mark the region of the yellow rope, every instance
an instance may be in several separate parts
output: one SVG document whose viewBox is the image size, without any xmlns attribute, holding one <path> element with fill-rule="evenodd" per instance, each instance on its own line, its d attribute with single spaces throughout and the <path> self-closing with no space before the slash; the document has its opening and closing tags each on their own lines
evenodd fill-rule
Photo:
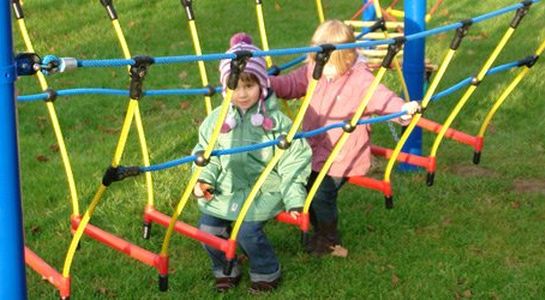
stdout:
<svg viewBox="0 0 545 300">
<path fill-rule="evenodd" d="M 262 43 L 262 47 L 264 51 L 268 51 L 270 49 L 269 46 L 267 35 L 264 18 L 263 9 L 260 1 L 256 3 L 256 12 L 258 25 L 260 36 Z M 287 103 L 287 100 L 282 99 L 280 102 L 283 110 L 287 115 L 291 119 L 293 119 L 293 113 Z M 269 56 L 265 56 L 265 60 L 268 69 L 272 66 L 272 58 Z"/>
<path fill-rule="evenodd" d="M 524 66 L 522 70 L 519 73 L 502 93 L 496 101 L 491 109 L 487 114 L 483 122 L 477 136 L 479 137 L 483 137 L 493 117 L 499 108 L 505 100 L 518 85 L 527 74 L 529 70 L 528 66 Z M 540 56 L 543 51 L 545 47 L 545 39 L 535 52 L 533 55 Z"/>
<path fill-rule="evenodd" d="M 236 240 L 241 226 L 250 207 L 267 177 L 274 168 L 286 150 L 278 148 L 274 155 L 258 178 L 244 202 L 238 217 L 234 224 L 233 229 L 231 233 L 230 240 Z M 312 79 L 307 89 L 306 95 L 300 108 L 295 120 L 286 136 L 286 141 L 290 144 L 302 122 L 304 116 L 309 106 L 317 84 L 318 80 Z"/>
<path fill-rule="evenodd" d="M 138 137 L 141 150 L 142 158 L 143 163 L 146 167 L 150 165 L 149 155 L 149 151 L 147 145 L 144 128 L 139 108 L 138 102 L 135 106 L 134 111 L 135 124 L 136 126 Z M 113 19 L 112 23 L 125 58 L 130 59 L 132 55 L 131 54 L 124 34 L 121 27 L 118 19 Z M 147 204 L 149 206 L 154 206 L 154 199 L 153 184 L 151 172 L 147 172 L 144 174 L 146 182 Z M 130 66 L 128 66 L 128 70 L 130 71 Z"/>
<path fill-rule="evenodd" d="M 198 34 L 196 27 L 195 20 L 189 20 L 188 22 L 195 51 L 196 55 L 202 55 L 202 52 Z M 203 86 L 208 86 L 209 83 L 205 66 L 204 61 L 200 60 L 197 62 L 201 79 Z M 211 97 L 209 96 L 204 96 L 206 113 L 208 116 L 212 110 Z"/>
<path fill-rule="evenodd" d="M 74 234 L 65 259 L 62 273 L 63 277 L 68 277 L 70 273 L 70 270 L 78 243 L 79 243 L 86 227 L 87 226 L 94 211 L 103 194 L 106 190 L 105 186 L 101 184 L 98 189 L 94 196 L 88 209 L 83 216 Z"/>
<path fill-rule="evenodd" d="M 413 130 L 416 126 L 422 115 L 421 113 L 416 113 L 402 135 L 395 148 L 392 153 L 392 155 L 389 160 L 386 167 L 384 177 L 384 181 L 390 182 L 391 173 L 398 157 L 402 149 Z M 457 50 L 449 49 L 436 75 L 430 85 L 421 103 L 422 110 L 425 110 L 433 95 L 439 83 L 446 72 L 448 66 L 452 60 L 452 59 L 456 51 Z"/>
<path fill-rule="evenodd" d="M 395 55 L 393 61 L 394 67 L 399 78 L 401 83 L 405 101 L 408 102 L 410 101 L 410 97 L 406 83 L 399 62 L 396 56 Z M 383 18 L 380 2 L 379 0 L 374 0 L 373 3 L 377 17 L 380 19 Z M 389 39 L 389 35 L 387 31 L 385 30 L 383 31 L 384 37 L 385 39 Z"/>
<path fill-rule="evenodd" d="M 326 175 L 335 159 L 349 137 L 349 134 L 345 130 L 335 145 L 314 182 L 308 194 L 304 204 L 303 213 L 308 213 L 312 201 L 319 187 Z M 352 126 L 356 126 L 371 98 L 372 97 L 385 74 L 387 69 L 385 67 L 381 66 L 374 79 L 363 98 L 349 123 Z"/>
<path fill-rule="evenodd" d="M 321 0 L 316 0 L 316 4 L 317 12 L 320 24 L 324 22 L 325 20 L 324 12 L 322 2 Z"/>
<path fill-rule="evenodd" d="M 452 123 L 462 108 L 471 96 L 478 86 L 472 84 L 460 99 L 455 107 L 442 126 L 442 127 L 435 140 L 430 153 L 430 157 L 435 157 L 439 146 L 446 132 L 450 127 Z M 505 46 L 507 42 L 515 31 L 515 28 L 509 27 L 500 41 L 494 50 L 477 75 L 475 79 L 479 82 L 483 79 L 489 69 L 495 60 L 499 55 L 501 51 Z"/>
<path fill-rule="evenodd" d="M 73 216 L 79 216 L 79 203 L 77 190 L 71 165 L 64 139 L 53 102 L 46 102 L 46 106 L 49 114 L 52 125 L 65 171 L 67 181 L 70 195 Z M 28 52 L 33 53 L 35 52 L 33 45 L 29 36 L 25 21 L 21 17 L 17 22 L 19 26 L 21 34 Z M 38 71 L 36 75 L 42 91 L 46 91 L 48 88 L 48 84 L 42 72 Z"/>
<path fill-rule="evenodd" d="M 176 222 L 188 201 L 189 198 L 203 168 L 198 166 L 193 173 L 188 183 L 185 188 L 173 214 L 170 220 L 163 242 L 160 254 L 162 256 L 167 256 L 170 242 Z M 221 105 L 220 112 L 211 137 L 203 155 L 205 159 L 208 159 L 215 146 L 217 140 L 219 136 L 222 125 L 228 112 L 233 93 L 233 90 L 227 88 L 226 95 Z"/>
</svg>

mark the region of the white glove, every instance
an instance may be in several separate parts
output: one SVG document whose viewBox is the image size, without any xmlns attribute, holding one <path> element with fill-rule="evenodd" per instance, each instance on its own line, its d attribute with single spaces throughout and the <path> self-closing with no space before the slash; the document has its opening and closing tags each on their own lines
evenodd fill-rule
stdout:
<svg viewBox="0 0 545 300">
<path fill-rule="evenodd" d="M 409 101 L 411 102 L 404 103 L 401 108 L 402 111 L 406 111 L 408 113 L 400 117 L 400 119 L 405 121 L 408 120 L 412 119 L 413 115 L 420 110 L 420 105 L 418 101 Z"/>
</svg>

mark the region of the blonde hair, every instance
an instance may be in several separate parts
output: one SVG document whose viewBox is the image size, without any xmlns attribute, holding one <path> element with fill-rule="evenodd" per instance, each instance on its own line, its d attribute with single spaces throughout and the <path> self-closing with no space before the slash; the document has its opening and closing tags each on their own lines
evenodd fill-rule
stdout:
<svg viewBox="0 0 545 300">
<path fill-rule="evenodd" d="M 311 46 L 317 46 L 323 44 L 330 44 L 351 43 L 355 42 L 354 32 L 351 26 L 349 26 L 338 20 L 328 20 L 318 26 L 313 35 L 311 42 Z M 329 62 L 336 67 L 338 74 L 344 74 L 355 62 L 358 55 L 355 48 L 350 49 L 336 50 L 330 56 Z M 316 53 L 312 53 L 308 55 L 311 60 L 315 61 L 316 57 Z"/>
</svg>

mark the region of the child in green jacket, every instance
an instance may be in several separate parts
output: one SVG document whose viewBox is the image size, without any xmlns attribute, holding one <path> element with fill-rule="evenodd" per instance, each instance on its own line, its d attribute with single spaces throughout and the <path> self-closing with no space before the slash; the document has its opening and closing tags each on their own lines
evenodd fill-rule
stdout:
<svg viewBox="0 0 545 300">
<path fill-rule="evenodd" d="M 289 211 L 296 218 L 304 203 L 306 195 L 305 185 L 310 172 L 311 149 L 303 138 L 293 141 L 264 183 L 249 210 L 239 232 L 237 242 L 248 257 L 251 284 L 250 292 L 270 291 L 277 287 L 281 277 L 280 265 L 272 247 L 263 230 L 265 223 L 284 210 Z M 275 146 L 231 155 L 213 156 L 203 169 L 193 193 L 199 198 L 199 207 L 202 213 L 199 224 L 200 230 L 225 238 L 229 237 L 231 224 L 237 218 L 245 200 L 256 180 L 274 154 Z M 266 71 L 265 59 L 259 57 L 249 58 L 233 93 L 231 106 L 214 149 L 227 149 L 239 146 L 255 144 L 271 141 L 289 130 L 292 124 L 291 120 L 278 109 L 276 97 L 269 89 L 270 85 Z M 215 287 L 218 292 L 223 292 L 237 285 L 241 277 L 241 271 L 236 262 L 230 275 L 225 276 L 222 271 L 227 262 L 223 252 L 208 246 L 203 245 L 212 261 L 212 269 L 216 282 Z M 219 109 L 215 109 L 203 122 L 199 129 L 199 142 L 195 147 L 194 152 L 204 149 L 208 144 L 208 140 L 218 119 Z M 231 38 L 231 47 L 227 53 L 239 51 L 255 51 L 259 49 L 252 44 L 250 36 L 238 33 Z M 220 64 L 221 80 L 224 90 L 230 73 L 230 60 L 222 60 Z"/>
</svg>

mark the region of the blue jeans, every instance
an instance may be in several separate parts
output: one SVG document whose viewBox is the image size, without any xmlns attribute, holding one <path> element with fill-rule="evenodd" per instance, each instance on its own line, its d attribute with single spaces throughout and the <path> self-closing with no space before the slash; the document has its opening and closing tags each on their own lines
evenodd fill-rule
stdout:
<svg viewBox="0 0 545 300">
<path fill-rule="evenodd" d="M 280 265 L 272 247 L 263 231 L 264 221 L 244 221 L 240 229 L 237 239 L 238 245 L 248 257 L 250 267 L 249 272 L 251 281 L 256 282 L 261 281 L 270 282 L 279 278 L 281 274 L 280 269 Z M 229 238 L 232 221 L 222 219 L 212 216 L 206 214 L 202 214 L 199 223 L 200 230 L 223 238 Z M 203 244 L 212 262 L 212 269 L 213 273 L 216 278 L 226 277 L 222 272 L 227 263 L 224 253 L 207 245 Z M 241 272 L 239 264 L 235 262 L 232 272 L 227 277 L 235 277 L 239 276 Z"/>
<path fill-rule="evenodd" d="M 311 221 L 313 226 L 315 226 L 319 223 L 327 223 L 336 222 L 338 217 L 337 200 L 338 192 L 347 180 L 347 177 L 334 177 L 326 175 L 319 187 L 311 203 Z M 310 190 L 319 172 L 312 171 L 307 184 L 307 189 Z"/>
</svg>

